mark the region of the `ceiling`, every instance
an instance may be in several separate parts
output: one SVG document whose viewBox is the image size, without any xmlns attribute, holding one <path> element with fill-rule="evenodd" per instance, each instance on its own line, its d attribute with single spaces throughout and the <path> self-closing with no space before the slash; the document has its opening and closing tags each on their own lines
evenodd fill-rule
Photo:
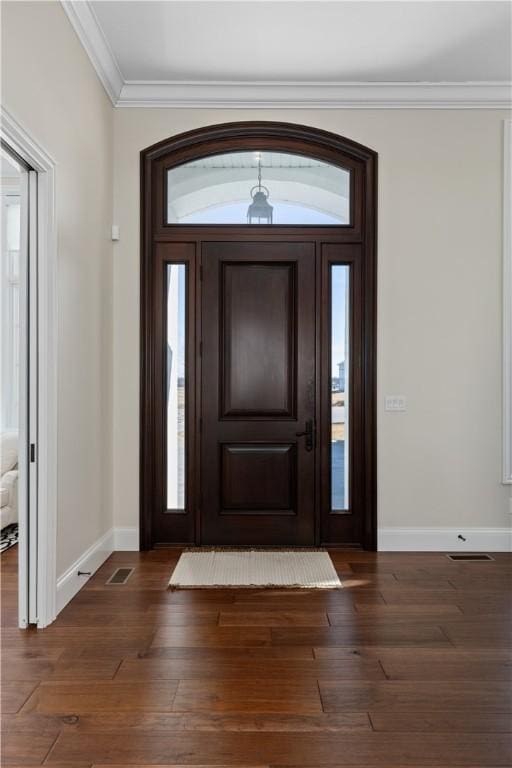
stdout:
<svg viewBox="0 0 512 768">
<path fill-rule="evenodd" d="M 437 101 L 454 106 L 501 106 L 510 103 L 511 58 L 511 6 L 508 1 L 431 2 L 287 0 L 230 1 L 116 0 L 95 0 L 91 2 L 63 2 L 63 6 L 116 106 L 262 106 L 267 105 L 364 106 L 435 106 Z"/>
</svg>

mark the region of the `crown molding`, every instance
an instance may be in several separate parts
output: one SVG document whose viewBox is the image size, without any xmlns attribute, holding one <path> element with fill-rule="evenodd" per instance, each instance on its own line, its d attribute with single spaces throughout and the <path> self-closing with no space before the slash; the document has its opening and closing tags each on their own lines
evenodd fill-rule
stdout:
<svg viewBox="0 0 512 768">
<path fill-rule="evenodd" d="M 446 83 L 412 83 L 406 82 L 384 83 L 357 82 L 353 83 L 297 82 L 170 82 L 126 81 L 116 103 L 117 107 L 230 108 L 313 108 L 332 109 L 343 108 L 366 109 L 506 109 L 512 107 L 512 83 L 496 82 Z"/>
<path fill-rule="evenodd" d="M 86 0 L 61 0 L 61 4 L 71 24 L 90 60 L 103 86 L 115 107 L 124 85 L 124 81 L 115 57 L 105 36 L 90 2 Z"/>
<path fill-rule="evenodd" d="M 153 81 L 125 81 L 112 51 L 89 0 L 61 0 L 62 6 L 114 106 L 120 107 L 179 108 L 242 108 L 391 109 L 512 109 L 512 82 L 506 82 L 317 82 Z"/>
</svg>

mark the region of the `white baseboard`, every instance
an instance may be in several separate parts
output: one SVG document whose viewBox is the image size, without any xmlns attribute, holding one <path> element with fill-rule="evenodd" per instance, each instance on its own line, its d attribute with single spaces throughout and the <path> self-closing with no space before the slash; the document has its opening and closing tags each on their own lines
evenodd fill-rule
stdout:
<svg viewBox="0 0 512 768">
<path fill-rule="evenodd" d="M 111 528 L 75 561 L 57 580 L 57 615 L 89 580 L 90 576 L 79 576 L 78 571 L 90 572 L 92 576 L 97 569 L 101 566 L 112 553 L 114 549 L 114 542 L 115 540 L 114 529 Z"/>
<path fill-rule="evenodd" d="M 78 571 L 90 572 L 92 576 L 114 551 L 139 551 L 139 531 L 138 527 L 116 527 L 109 530 L 73 563 L 57 580 L 57 615 L 89 580 L 90 576 L 78 576 Z"/>
<path fill-rule="evenodd" d="M 447 527 L 431 528 L 408 527 L 408 528 L 391 527 L 378 529 L 378 551 L 436 551 L 465 552 L 469 551 L 502 552 L 512 552 L 512 528 L 487 528 L 483 527 L 465 528 L 451 528 Z"/>
<path fill-rule="evenodd" d="M 117 527 L 113 529 L 114 533 L 114 551 L 139 551 L 139 528 L 135 526 L 133 527 Z"/>
<path fill-rule="evenodd" d="M 413 527 L 386 527 L 378 529 L 378 551 L 477 551 L 512 552 L 512 528 L 496 528 L 476 527 L 472 528 L 434 527 L 425 528 Z M 139 551 L 139 529 L 136 525 L 132 527 L 117 527 L 113 529 L 114 544 L 113 549 L 117 551 Z M 465 541 L 458 538 L 459 535 L 463 536 Z"/>
</svg>

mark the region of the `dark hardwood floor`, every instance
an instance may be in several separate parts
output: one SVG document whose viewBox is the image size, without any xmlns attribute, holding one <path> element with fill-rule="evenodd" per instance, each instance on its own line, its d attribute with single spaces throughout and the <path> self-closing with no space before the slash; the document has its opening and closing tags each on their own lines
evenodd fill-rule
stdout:
<svg viewBox="0 0 512 768">
<path fill-rule="evenodd" d="M 512 766 L 512 687 L 511 612 L 512 556 L 498 553 L 492 562 L 452 563 L 442 554 L 335 552 L 331 554 L 345 586 L 339 591 L 252 590 L 167 591 L 167 582 L 180 550 L 161 550 L 144 553 L 115 553 L 47 630 L 22 632 L 16 628 L 16 552 L 14 548 L 1 556 L 3 629 L 2 640 L 3 766 L 59 765 L 63 768 L 142 765 L 248 768 L 306 768 L 356 766 L 367 768 L 488 767 Z M 122 564 L 136 567 L 125 586 L 105 586 L 113 570 Z"/>
</svg>

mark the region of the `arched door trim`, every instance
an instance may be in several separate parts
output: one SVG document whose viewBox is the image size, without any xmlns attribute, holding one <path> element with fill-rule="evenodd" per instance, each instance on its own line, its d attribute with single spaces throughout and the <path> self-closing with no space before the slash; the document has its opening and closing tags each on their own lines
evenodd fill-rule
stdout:
<svg viewBox="0 0 512 768">
<path fill-rule="evenodd" d="M 155 505 L 155 467 L 158 462 L 158 446 L 153 438 L 157 419 L 155 394 L 155 352 L 154 345 L 155 317 L 152 308 L 155 299 L 154 256 L 157 244 L 187 242 L 190 238 L 218 240 L 221 231 L 239 239 L 247 238 L 253 225 L 197 225 L 167 224 L 164 217 L 166 170 L 186 162 L 226 152 L 256 150 L 280 151 L 304 155 L 352 170 L 351 205 L 353 215 L 349 225 L 308 228 L 308 235 L 326 243 L 354 244 L 360 247 L 362 256 L 360 276 L 362 295 L 361 308 L 362 340 L 360 354 L 362 384 L 361 447 L 364 465 L 361 481 L 363 530 L 361 544 L 368 549 L 375 549 L 377 536 L 376 513 L 376 321 L 377 275 L 376 239 L 377 221 L 377 154 L 367 147 L 332 133 L 310 127 L 286 123 L 264 122 L 238 122 L 204 127 L 168 138 L 141 151 L 141 293 L 140 316 L 141 323 L 140 410 L 140 501 L 141 549 L 153 546 L 151 515 Z M 283 237 L 292 241 L 304 236 L 299 227 L 283 225 L 258 226 L 258 236 Z M 197 436 L 199 415 L 197 397 L 199 390 L 195 383 L 189 408 L 194 410 L 189 427 Z M 195 346 L 189 351 L 194 376 L 199 375 L 200 364 Z M 193 264 L 194 290 L 200 291 L 199 271 Z M 197 326 L 201 309 L 195 307 L 189 323 Z M 317 543 L 322 543 L 322 535 L 319 521 L 317 527 Z M 197 444 L 193 450 L 199 464 L 199 449 Z M 198 465 L 193 482 L 198 485 Z M 318 303 L 326 298 L 318 294 Z M 195 530 L 200 525 L 196 515 Z"/>
</svg>

